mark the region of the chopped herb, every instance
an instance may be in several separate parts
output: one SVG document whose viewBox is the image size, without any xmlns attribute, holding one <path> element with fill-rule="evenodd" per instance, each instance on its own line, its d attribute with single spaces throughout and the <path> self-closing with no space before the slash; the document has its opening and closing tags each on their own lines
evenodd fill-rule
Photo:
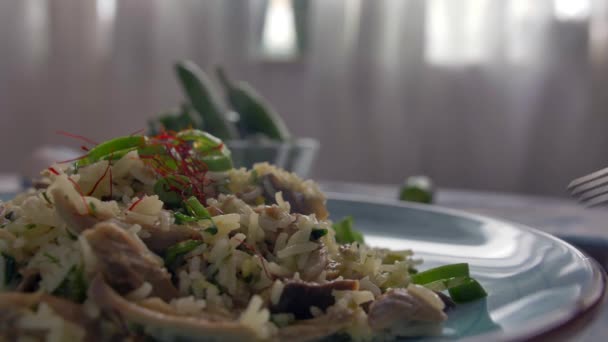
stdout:
<svg viewBox="0 0 608 342">
<path fill-rule="evenodd" d="M 82 266 L 79 267 L 75 266 L 70 269 L 70 270 L 62 282 L 59 286 L 52 294 L 63 297 L 79 303 L 82 303 L 86 299 L 87 285 L 86 280 L 84 274 L 84 270 Z"/>
<path fill-rule="evenodd" d="M 207 210 L 200 202 L 196 197 L 192 196 L 185 201 L 185 206 L 188 212 L 193 216 L 199 219 L 211 219 L 211 216 Z"/>
<path fill-rule="evenodd" d="M 203 243 L 203 241 L 197 240 L 185 240 L 169 247 L 166 251 L 164 261 L 165 259 L 165 265 L 169 266 L 173 265 L 178 258 L 179 257 L 190 252 Z"/>
<path fill-rule="evenodd" d="M 25 225 L 25 228 L 29 230 L 30 229 L 32 229 L 36 227 L 36 224 L 32 223 Z"/>
<path fill-rule="evenodd" d="M 322 237 L 326 235 L 327 235 L 328 231 L 327 229 L 312 229 L 310 236 L 310 241 L 316 241 L 320 239 Z"/>
<path fill-rule="evenodd" d="M 96 213 L 97 209 L 95 204 L 92 201 L 88 203 L 90 210 L 90 214 L 94 216 Z"/>
<path fill-rule="evenodd" d="M 176 224 L 181 224 L 199 221 L 196 218 L 176 211 L 174 215 Z"/>
<path fill-rule="evenodd" d="M 46 252 L 42 254 L 47 258 L 53 263 L 59 265 L 60 265 L 59 259 L 56 257 Z"/>
<path fill-rule="evenodd" d="M 353 228 L 353 217 L 349 216 L 334 224 L 332 226 L 336 233 L 335 235 L 336 241 L 340 244 L 345 244 L 357 242 L 362 244 L 364 241 L 363 235 L 358 231 Z"/>
<path fill-rule="evenodd" d="M 204 232 L 206 232 L 212 235 L 216 235 L 218 233 L 218 229 L 215 225 L 211 227 L 204 230 Z"/>
<path fill-rule="evenodd" d="M 46 202 L 50 205 L 54 204 L 50 201 L 50 200 L 46 192 L 42 192 L 42 194 L 41 192 L 42 196 Z"/>
<path fill-rule="evenodd" d="M 11 256 L 7 254 L 3 253 L 0 254 L 4 257 L 5 264 L 4 281 L 5 285 L 7 285 L 14 279 L 17 274 L 16 260 Z"/>
</svg>

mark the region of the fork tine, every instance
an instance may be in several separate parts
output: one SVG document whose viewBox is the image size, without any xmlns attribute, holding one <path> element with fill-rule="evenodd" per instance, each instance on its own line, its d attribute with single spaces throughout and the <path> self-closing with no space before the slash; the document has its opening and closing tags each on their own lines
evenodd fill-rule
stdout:
<svg viewBox="0 0 608 342">
<path fill-rule="evenodd" d="M 608 201 L 608 193 L 605 193 L 601 195 L 593 198 L 591 200 L 584 202 L 585 206 L 590 207 L 596 207 L 607 203 Z"/>
<path fill-rule="evenodd" d="M 594 188 L 587 191 L 581 192 L 577 195 L 579 201 L 584 202 L 590 201 L 594 198 L 602 195 L 608 193 L 608 184 L 604 184 L 606 185 L 599 186 Z"/>
<path fill-rule="evenodd" d="M 606 175 L 606 176 L 598 178 L 594 178 L 594 179 L 583 183 L 579 183 L 579 185 L 569 188 L 570 191 L 572 196 L 578 196 L 584 193 L 592 190 L 596 188 L 601 187 L 608 184 L 608 175 Z"/>
<path fill-rule="evenodd" d="M 567 187 L 567 189 L 571 190 L 572 189 L 586 183 L 603 177 L 608 176 L 608 167 L 601 169 L 592 173 L 579 178 L 575 179 L 572 181 L 570 183 Z"/>
</svg>

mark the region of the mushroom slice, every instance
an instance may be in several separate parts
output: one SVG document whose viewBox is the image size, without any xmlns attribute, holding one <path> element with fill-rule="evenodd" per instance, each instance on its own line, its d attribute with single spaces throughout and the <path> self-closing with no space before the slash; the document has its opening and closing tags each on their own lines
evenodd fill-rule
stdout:
<svg viewBox="0 0 608 342">
<path fill-rule="evenodd" d="M 149 250 L 146 246 L 123 229 L 110 222 L 98 223 L 93 229 L 86 230 L 83 235 L 99 263 L 100 270 L 114 289 L 123 294 L 139 288 L 146 282 L 152 285 L 152 295 L 167 300 L 177 297 L 179 293 L 171 281 L 171 277 L 165 268 L 161 260 Z"/>
<path fill-rule="evenodd" d="M 374 301 L 369 307 L 368 322 L 371 328 L 376 331 L 390 328 L 405 321 L 434 322 L 441 322 L 447 318 L 446 314 L 443 312 L 444 304 L 440 298 L 432 291 L 418 285 L 411 285 L 406 289 L 395 289 L 389 291 Z"/>
<path fill-rule="evenodd" d="M 250 340 L 256 335 L 254 330 L 236 321 L 216 320 L 205 317 L 194 317 L 174 315 L 157 311 L 128 301 L 113 290 L 100 276 L 95 276 L 89 288 L 89 295 L 102 310 L 118 314 L 128 321 L 142 325 L 155 331 L 161 332 L 165 336 L 181 337 L 195 339 L 230 341 L 239 341 Z"/>
<path fill-rule="evenodd" d="M 309 307 L 314 306 L 322 310 L 325 310 L 336 302 L 332 292 L 335 290 L 345 290 L 356 291 L 359 287 L 358 281 L 354 280 L 336 280 L 324 284 L 320 284 L 311 282 L 293 281 L 286 283 L 281 294 L 278 304 L 273 308 L 273 312 L 281 312 L 292 313 L 298 319 L 305 319 L 313 317 Z"/>
</svg>

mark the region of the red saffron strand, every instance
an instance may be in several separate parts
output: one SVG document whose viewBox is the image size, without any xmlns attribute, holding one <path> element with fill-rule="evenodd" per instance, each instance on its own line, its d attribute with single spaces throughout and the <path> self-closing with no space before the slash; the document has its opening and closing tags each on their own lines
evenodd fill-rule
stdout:
<svg viewBox="0 0 608 342">
<path fill-rule="evenodd" d="M 80 140 L 90 144 L 97 145 L 98 145 L 98 143 L 88 138 L 81 135 L 78 135 L 63 131 L 57 131 L 56 134 L 57 134 Z"/>
<path fill-rule="evenodd" d="M 113 196 L 113 181 L 112 170 L 110 167 L 109 172 L 110 188 L 110 200 Z"/>
<path fill-rule="evenodd" d="M 55 168 L 51 167 L 49 167 L 48 170 L 52 173 L 56 175 L 59 175 L 59 173 Z"/>
<path fill-rule="evenodd" d="M 84 204 L 88 214 L 91 215 L 93 215 L 93 213 L 90 207 L 87 203 L 82 191 L 82 190 L 79 185 L 79 184 L 69 177 L 66 178 L 72 183 L 79 194 Z M 80 214 L 80 213 L 78 214 L 83 215 L 85 214 Z"/>
<path fill-rule="evenodd" d="M 87 147 L 83 145 L 81 145 L 80 148 L 81 149 L 84 151 L 88 152 L 90 149 Z"/>
<path fill-rule="evenodd" d="M 110 169 L 110 164 L 108 161 L 108 164 L 104 172 L 101 177 L 97 180 L 93 187 L 87 194 L 87 196 L 91 196 L 94 192 L 103 179 L 105 178 L 107 174 Z"/>
<path fill-rule="evenodd" d="M 136 201 L 126 210 L 131 211 L 144 199 L 144 196 L 143 196 Z"/>
</svg>

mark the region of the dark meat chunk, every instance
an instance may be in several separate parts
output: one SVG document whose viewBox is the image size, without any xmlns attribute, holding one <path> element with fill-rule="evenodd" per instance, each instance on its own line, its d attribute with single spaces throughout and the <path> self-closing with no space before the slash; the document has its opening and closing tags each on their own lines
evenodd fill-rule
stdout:
<svg viewBox="0 0 608 342">
<path fill-rule="evenodd" d="M 41 279 L 39 269 L 26 269 L 20 271 L 22 278 L 18 285 L 16 289 L 17 292 L 33 292 L 38 289 L 38 285 Z"/>
<path fill-rule="evenodd" d="M 120 293 L 125 294 L 138 288 L 145 282 L 149 282 L 153 286 L 152 295 L 167 300 L 177 297 L 179 293 L 172 283 L 170 275 L 159 260 L 143 244 L 132 237 L 123 229 L 114 224 L 105 222 L 97 225 L 92 229 L 88 230 L 83 233 L 98 261 L 100 269 L 110 284 Z"/>
<path fill-rule="evenodd" d="M 269 173 L 261 177 L 261 183 L 263 191 L 263 195 L 267 203 L 275 203 L 275 196 L 277 192 L 281 192 L 284 200 L 290 203 L 291 207 L 291 213 L 298 213 L 308 215 L 314 213 L 318 219 L 325 220 L 329 215 L 324 203 L 324 199 L 320 198 L 307 198 L 300 192 L 290 189 L 284 184 L 273 174 Z"/>
<path fill-rule="evenodd" d="M 321 284 L 301 281 L 294 281 L 286 283 L 278 303 L 271 311 L 281 313 L 292 313 L 298 319 L 307 319 L 313 317 L 310 311 L 310 307 L 314 306 L 322 310 L 326 310 L 327 308 L 335 303 L 335 299 L 331 292 L 335 290 L 349 290 L 354 291 L 359 289 L 359 282 L 355 280 L 336 280 L 325 284 Z"/>
<path fill-rule="evenodd" d="M 317 341 L 327 337 L 329 337 L 339 332 L 347 325 L 349 324 L 353 314 L 351 310 L 344 308 L 336 310 L 312 319 L 299 321 L 294 324 L 285 327 L 279 330 L 278 340 L 281 341 L 300 342 Z"/>
</svg>

